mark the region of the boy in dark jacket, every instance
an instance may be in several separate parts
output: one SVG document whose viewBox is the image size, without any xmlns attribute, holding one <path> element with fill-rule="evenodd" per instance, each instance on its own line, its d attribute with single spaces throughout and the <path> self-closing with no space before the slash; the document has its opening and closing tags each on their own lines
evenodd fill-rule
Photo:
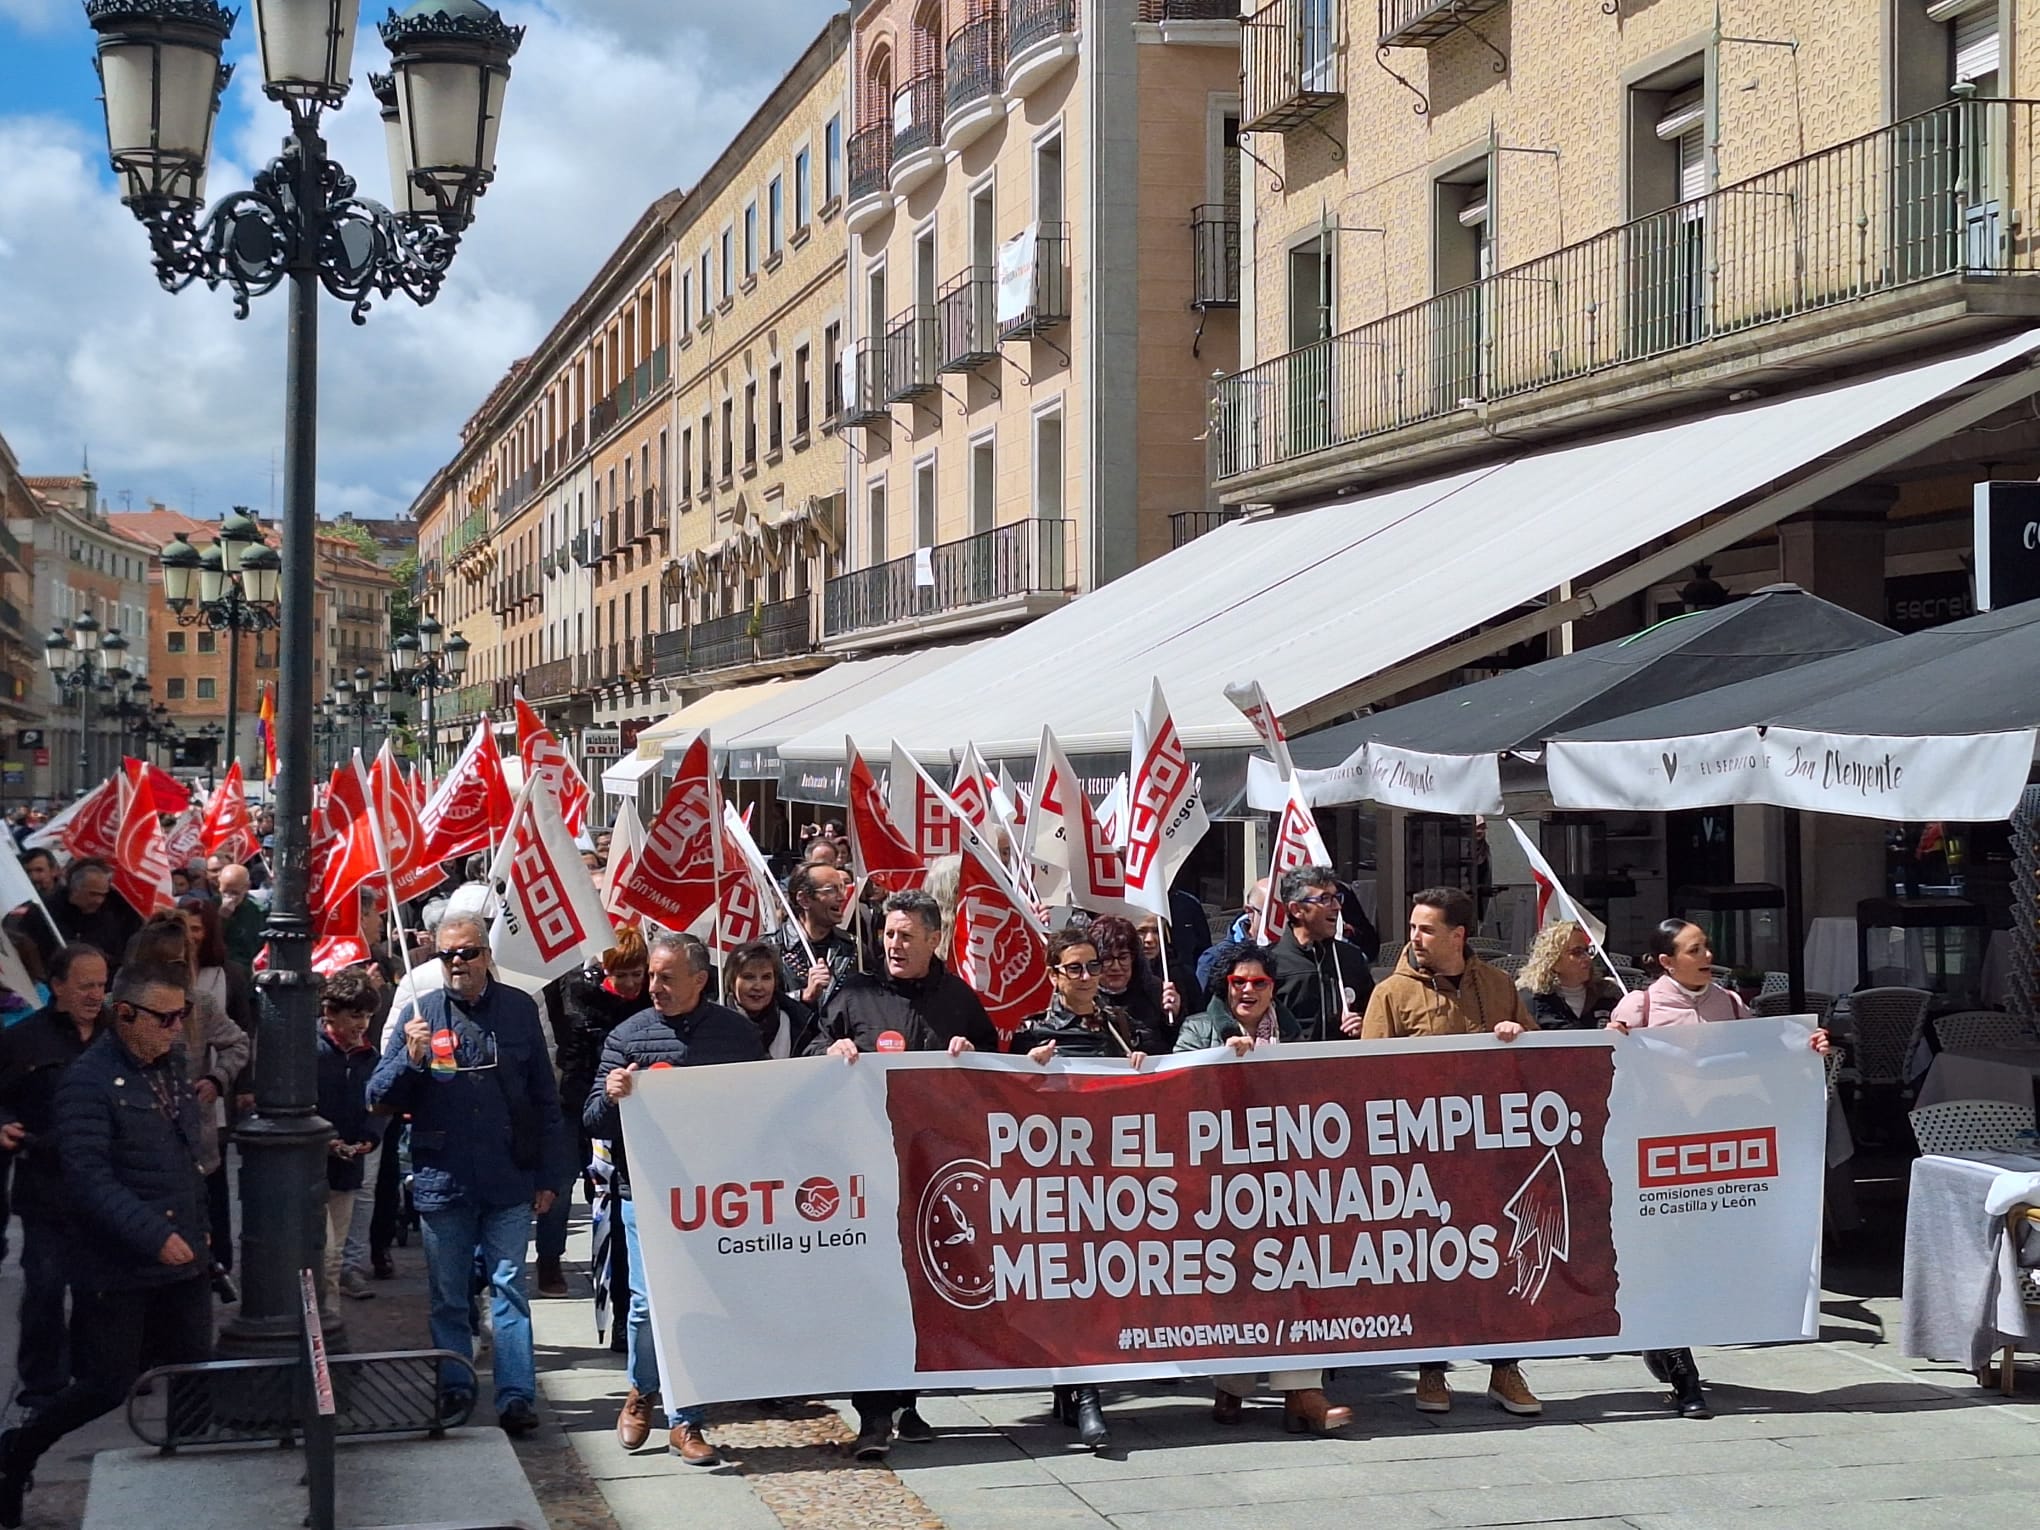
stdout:
<svg viewBox="0 0 2040 1530">
<path fill-rule="evenodd" d="M 365 1090 L 379 1059 L 366 1037 L 379 1003 L 374 984 L 360 969 L 346 969 L 326 979 L 321 995 L 323 1024 L 318 1045 L 318 1111 L 335 1129 L 328 1147 L 326 1229 L 321 1301 L 329 1300 L 335 1289 L 354 1299 L 374 1297 L 364 1271 L 340 1268 L 356 1197 L 364 1182 L 364 1161 L 382 1139 L 388 1119 L 369 1112 Z"/>
</svg>

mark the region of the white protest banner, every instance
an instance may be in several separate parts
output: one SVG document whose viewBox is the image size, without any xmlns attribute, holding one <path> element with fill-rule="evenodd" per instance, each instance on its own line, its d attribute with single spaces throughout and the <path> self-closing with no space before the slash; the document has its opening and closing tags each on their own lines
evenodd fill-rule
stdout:
<svg viewBox="0 0 2040 1530">
<path fill-rule="evenodd" d="M 1007 1387 L 1316 1366 L 1398 1366 L 1479 1355 L 1566 1356 L 1694 1345 L 1792 1341 L 1817 1336 L 1825 1124 L 1823 1072 L 1804 1019 L 1763 1019 L 1642 1031 L 1299 1045 L 1170 1057 L 1132 1076 L 1124 1063 L 913 1054 L 782 1061 L 646 1073 L 621 1106 L 664 1389 L 700 1402 L 884 1388 Z M 816 1291 L 855 1292 L 856 1320 L 813 1296 Z"/>
</svg>

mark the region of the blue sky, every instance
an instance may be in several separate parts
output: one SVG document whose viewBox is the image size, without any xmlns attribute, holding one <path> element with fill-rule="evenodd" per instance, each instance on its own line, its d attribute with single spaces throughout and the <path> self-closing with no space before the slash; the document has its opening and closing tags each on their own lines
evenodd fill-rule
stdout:
<svg viewBox="0 0 2040 1530">
<path fill-rule="evenodd" d="M 356 329 L 335 300 L 323 305 L 319 488 L 322 514 L 397 515 L 456 447 L 459 429 L 506 368 L 541 338 L 652 200 L 695 179 L 812 39 L 837 0 L 503 0 L 504 14 L 528 28 L 509 86 L 498 173 L 438 302 L 421 311 L 400 298 Z M 85 449 L 108 502 L 143 508 L 152 500 L 211 516 L 238 502 L 266 509 L 281 441 L 282 314 L 274 294 L 238 324 L 226 293 L 164 293 L 152 278 L 145 233 L 118 203 L 106 165 L 91 33 L 78 0 L 0 0 L 0 431 L 30 474 L 74 472 Z M 241 185 L 278 148 L 287 119 L 260 95 L 252 9 L 246 1 L 227 55 L 241 65 L 223 108 L 210 180 L 214 196 Z M 357 49 L 355 98 L 326 127 L 334 151 L 373 199 L 388 197 L 380 124 L 361 78 L 386 58 L 370 23 L 387 13 L 388 0 L 368 0 Z"/>
</svg>

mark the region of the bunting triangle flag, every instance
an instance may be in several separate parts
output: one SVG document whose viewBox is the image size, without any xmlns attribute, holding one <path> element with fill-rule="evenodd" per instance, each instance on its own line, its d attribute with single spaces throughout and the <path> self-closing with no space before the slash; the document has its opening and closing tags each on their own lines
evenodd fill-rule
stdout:
<svg viewBox="0 0 2040 1530">
<path fill-rule="evenodd" d="M 708 736 L 703 732 L 690 744 L 656 817 L 645 827 L 643 843 L 624 877 L 612 880 L 612 901 L 625 912 L 638 914 L 669 930 L 685 931 L 712 908 L 717 896 L 718 795 L 713 779 Z"/>
<path fill-rule="evenodd" d="M 1125 842 L 1127 900 L 1158 917 L 1167 931 L 1171 915 L 1168 893 L 1178 870 L 1211 828 L 1197 772 L 1188 759 L 1158 680 L 1154 680 L 1148 711 L 1135 713 L 1132 736 L 1133 777 L 1130 785 Z"/>
<path fill-rule="evenodd" d="M 226 773 L 208 802 L 202 828 L 202 845 L 207 854 L 218 854 L 234 862 L 246 862 L 256 854 L 259 844 L 246 796 L 241 764 L 236 760 L 231 762 Z"/>
<path fill-rule="evenodd" d="M 426 858 L 437 863 L 491 849 L 508 828 L 512 799 L 489 718 L 485 713 L 455 765 L 447 772 L 420 811 Z"/>
<path fill-rule="evenodd" d="M 865 881 L 887 893 L 919 888 L 926 877 L 926 861 L 894 820 L 870 770 L 852 740 L 846 737 L 845 745 L 849 771 L 847 799 L 847 826 L 856 873 Z"/>
<path fill-rule="evenodd" d="M 536 774 L 554 791 L 561 819 L 571 837 L 578 839 L 585 831 L 587 811 L 591 798 L 589 786 L 556 736 L 519 692 L 514 697 L 517 722 L 518 752 L 525 762 L 527 775 Z"/>
<path fill-rule="evenodd" d="M 502 969 L 545 980 L 598 963 L 614 939 L 614 928 L 560 816 L 551 787 L 535 772 L 526 782 L 514 804 L 510 822 L 489 877 L 499 896 L 490 932 L 493 957 Z"/>
<path fill-rule="evenodd" d="M 112 888 L 144 919 L 160 909 L 176 907 L 170 878 L 171 866 L 150 778 L 139 774 L 131 779 L 125 772 L 119 777 L 120 815 L 113 864 Z"/>
</svg>

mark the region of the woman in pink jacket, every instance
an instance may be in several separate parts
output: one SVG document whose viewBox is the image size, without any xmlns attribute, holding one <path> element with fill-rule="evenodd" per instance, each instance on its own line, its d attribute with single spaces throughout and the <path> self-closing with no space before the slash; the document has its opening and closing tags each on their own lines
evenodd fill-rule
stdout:
<svg viewBox="0 0 2040 1530">
<path fill-rule="evenodd" d="M 1712 954 L 1704 928 L 1677 918 L 1665 920 L 1654 929 L 1649 953 L 1659 976 L 1645 988 L 1631 992 L 1618 1003 L 1608 1023 L 1609 1029 L 1624 1033 L 1634 1029 L 1749 1018 L 1752 1012 L 1735 992 L 1715 984 Z M 1687 1418 L 1704 1419 L 1713 1417 L 1690 1349 L 1645 1351 L 1642 1358 L 1654 1377 L 1673 1388 L 1675 1411 Z M 1809 1045 L 1824 1056 L 1830 1048 L 1826 1030 L 1815 1029 Z"/>
</svg>

